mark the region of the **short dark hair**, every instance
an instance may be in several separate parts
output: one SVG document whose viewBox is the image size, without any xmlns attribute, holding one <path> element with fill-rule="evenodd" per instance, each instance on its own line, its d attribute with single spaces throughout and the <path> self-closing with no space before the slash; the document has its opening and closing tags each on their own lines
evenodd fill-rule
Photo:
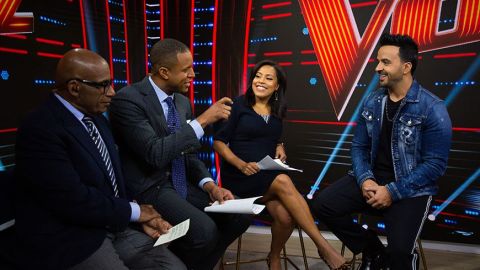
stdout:
<svg viewBox="0 0 480 270">
<path fill-rule="evenodd" d="M 381 37 L 379 43 L 380 47 L 390 45 L 394 46 L 399 47 L 399 51 L 400 59 L 404 62 L 409 62 L 412 64 L 411 73 L 413 75 L 416 69 L 417 64 L 418 60 L 418 45 L 410 36 L 406 35 L 397 34 L 393 35 L 392 34 L 384 33 Z"/>
<path fill-rule="evenodd" d="M 246 97 L 246 102 L 247 106 L 252 107 L 255 103 L 255 96 L 252 87 L 252 83 L 259 69 L 263 66 L 267 65 L 272 67 L 275 69 L 278 83 L 279 87 L 277 91 L 277 101 L 274 93 L 271 97 L 268 102 L 271 107 L 271 111 L 272 115 L 282 119 L 286 116 L 287 106 L 286 98 L 285 94 L 287 86 L 287 78 L 283 68 L 274 61 L 270 60 L 262 60 L 256 64 L 252 71 L 250 75 L 248 87 L 245 95 Z"/>
<path fill-rule="evenodd" d="M 172 68 L 176 64 L 178 60 L 177 58 L 177 54 L 182 53 L 189 52 L 189 48 L 183 43 L 177 40 L 169 38 L 166 38 L 155 43 L 150 52 L 150 59 L 152 66 L 151 74 L 155 74 L 160 67 Z"/>
</svg>

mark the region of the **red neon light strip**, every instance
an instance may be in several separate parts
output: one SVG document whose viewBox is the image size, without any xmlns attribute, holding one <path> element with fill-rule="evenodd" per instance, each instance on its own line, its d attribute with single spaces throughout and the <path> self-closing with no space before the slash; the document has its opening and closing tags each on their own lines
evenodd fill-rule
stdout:
<svg viewBox="0 0 480 270">
<path fill-rule="evenodd" d="M 84 10 L 83 5 L 83 1 L 78 1 L 79 3 L 80 9 L 80 13 L 82 28 L 83 43 L 83 47 L 86 49 L 88 48 L 87 43 L 86 31 L 85 18 Z"/>
<path fill-rule="evenodd" d="M 448 204 L 452 205 L 456 205 L 460 207 L 466 207 L 464 208 L 471 207 L 468 204 L 454 201 L 452 201 Z M 440 204 L 446 201 L 446 200 L 437 199 L 433 200 L 437 203 L 441 203 Z"/>
<path fill-rule="evenodd" d="M 356 122 L 337 122 L 325 121 L 305 120 L 287 120 L 287 122 L 295 123 L 310 124 L 327 125 L 346 126 L 356 126 Z M 456 127 L 452 127 L 452 130 L 455 131 L 476 132 L 480 132 L 480 128 L 457 127 Z"/>
<path fill-rule="evenodd" d="M 215 159 L 215 165 L 217 172 L 217 185 L 221 187 L 222 185 L 220 172 L 220 168 L 219 157 L 217 153 L 217 152 L 214 153 Z"/>
<path fill-rule="evenodd" d="M 247 67 L 254 67 L 256 65 L 254 64 L 248 64 Z"/>
<path fill-rule="evenodd" d="M 215 0 L 214 7 L 214 14 L 213 31 L 212 44 L 213 42 L 212 51 L 212 85 L 211 94 L 212 104 L 217 101 L 216 100 L 216 50 L 217 34 L 218 14 L 218 0 Z M 218 171 L 218 166 L 217 169 Z"/>
<path fill-rule="evenodd" d="M 305 109 L 287 109 L 288 112 L 297 112 L 312 113 L 325 112 L 325 110 L 321 110 Z"/>
<path fill-rule="evenodd" d="M 302 65 L 318 65 L 318 61 L 303 61 L 299 63 Z"/>
<path fill-rule="evenodd" d="M 462 53 L 444 54 L 437 54 L 433 56 L 434 59 L 438 59 L 453 58 L 470 57 L 476 56 L 478 54 L 474 52 L 470 52 L 468 53 Z"/>
<path fill-rule="evenodd" d="M 144 24 L 144 28 L 145 46 L 145 74 L 148 74 L 149 71 L 148 66 L 148 45 L 147 34 L 146 19 L 147 21 L 146 12 L 146 0 L 144 0 L 143 3 Z"/>
<path fill-rule="evenodd" d="M 281 66 L 291 66 L 294 64 L 291 62 L 279 62 L 277 63 Z"/>
<path fill-rule="evenodd" d="M 436 224 L 437 227 L 445 228 L 454 230 L 459 229 L 457 228 L 459 227 L 450 225 L 442 224 Z"/>
<path fill-rule="evenodd" d="M 438 214 L 446 216 L 450 216 L 462 218 L 471 220 L 479 222 L 477 221 L 479 221 L 477 217 L 470 216 L 464 215 L 456 214 L 445 212 L 441 212 Z"/>
<path fill-rule="evenodd" d="M 213 31 L 212 44 L 213 42 L 212 51 L 212 87 L 211 94 L 212 104 L 217 101 L 216 100 L 216 49 L 217 35 L 218 13 L 219 6 L 218 5 L 218 0 L 215 0 L 214 7 L 214 12 Z M 217 180 L 218 180 L 217 184 L 221 187 L 220 171 L 220 166 L 218 154 L 215 151 L 214 155 L 216 172 L 217 172 Z"/>
<path fill-rule="evenodd" d="M 4 133 L 15 132 L 17 131 L 17 128 L 11 128 L 7 129 L 2 129 L 1 128 L 0 133 Z"/>
<path fill-rule="evenodd" d="M 257 55 L 253 53 L 250 53 L 246 56 L 250 57 L 254 57 Z"/>
<path fill-rule="evenodd" d="M 357 8 L 369 6 L 373 6 L 377 5 L 377 1 L 366 1 L 368 2 L 363 2 L 351 4 L 351 8 Z"/>
<path fill-rule="evenodd" d="M 63 56 L 64 55 L 50 53 L 42 52 L 37 52 L 37 55 L 40 56 L 52 58 L 62 58 Z"/>
<path fill-rule="evenodd" d="M 249 39 L 249 38 L 251 18 L 252 0 L 248 0 L 247 13 L 245 29 L 244 49 L 243 66 L 242 91 L 242 93 L 245 93 L 247 88 L 248 88 L 247 83 L 247 71 L 249 66 L 248 63 L 248 59 L 249 53 L 248 55 Z"/>
<path fill-rule="evenodd" d="M 194 14 L 195 0 L 191 0 L 190 28 L 190 51 L 193 57 L 194 53 L 194 49 L 193 45 L 194 41 Z M 195 84 L 191 83 L 190 88 L 190 101 L 192 109 L 192 110 L 193 115 L 195 111 L 194 96 L 194 85 Z"/>
<path fill-rule="evenodd" d="M 280 18 L 292 16 L 292 14 L 290 11 L 289 13 L 285 13 L 270 15 L 262 16 L 262 19 L 265 20 L 275 19 Z"/>
<path fill-rule="evenodd" d="M 76 44 L 72 43 L 71 46 L 73 48 L 79 48 L 82 46 L 80 44 Z"/>
<path fill-rule="evenodd" d="M 160 36 L 163 41 L 164 38 L 164 0 L 160 0 Z"/>
<path fill-rule="evenodd" d="M 28 38 L 24 35 L 12 34 L 0 34 L 0 36 L 13 38 L 20 39 L 24 40 Z"/>
<path fill-rule="evenodd" d="M 214 9 L 213 35 L 212 42 L 213 42 L 212 51 L 212 103 L 216 101 L 216 50 L 217 36 L 218 14 L 219 5 L 218 4 L 218 0 L 215 0 Z M 215 166 L 217 174 L 217 184 L 221 187 L 220 168 L 219 157 L 217 153 L 215 151 L 214 155 L 215 161 Z"/>
<path fill-rule="evenodd" d="M 124 29 L 125 47 L 126 65 L 126 73 L 127 83 L 130 84 L 130 77 L 129 58 L 129 48 L 128 43 L 127 24 L 127 20 L 126 11 L 125 0 L 122 0 L 123 11 L 124 23 Z"/>
<path fill-rule="evenodd" d="M 262 9 L 266 9 L 279 7 L 284 6 L 290 5 L 292 4 L 291 1 L 287 1 L 285 2 L 281 2 L 277 3 L 269 4 L 262 5 Z"/>
<path fill-rule="evenodd" d="M 458 131 L 473 132 L 480 132 L 480 128 L 475 128 L 459 127 L 453 127 L 452 130 L 454 131 Z"/>
<path fill-rule="evenodd" d="M 303 50 L 299 53 L 304 54 L 313 54 L 316 52 L 313 50 Z"/>
<path fill-rule="evenodd" d="M 50 44 L 53 45 L 64 46 L 64 42 L 53 40 L 42 38 L 36 38 L 36 41 L 42 43 Z"/>
<path fill-rule="evenodd" d="M 19 54 L 28 54 L 28 51 L 26 50 L 14 49 L 10 48 L 0 47 L 0 52 L 16 53 Z"/>
<path fill-rule="evenodd" d="M 279 56 L 288 55 L 292 55 L 292 51 L 282 51 L 284 52 L 278 51 L 280 52 L 266 52 L 265 51 L 264 56 L 269 56 L 267 57 L 274 56 Z"/>
<path fill-rule="evenodd" d="M 109 55 L 110 71 L 111 78 L 114 78 L 113 65 L 113 55 L 112 48 L 111 33 L 111 29 L 109 7 L 108 0 L 105 0 L 106 17 L 107 23 L 108 42 L 109 51 Z"/>
<path fill-rule="evenodd" d="M 305 120 L 287 120 L 287 122 L 297 123 L 308 124 L 313 124 L 326 125 L 345 126 L 354 126 L 357 124 L 354 122 L 339 122 L 323 121 Z"/>
</svg>

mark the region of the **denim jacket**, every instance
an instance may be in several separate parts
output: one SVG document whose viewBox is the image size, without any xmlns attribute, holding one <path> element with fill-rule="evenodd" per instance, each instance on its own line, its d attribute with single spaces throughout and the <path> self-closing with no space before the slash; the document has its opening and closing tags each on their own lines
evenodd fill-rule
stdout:
<svg viewBox="0 0 480 270">
<path fill-rule="evenodd" d="M 396 180 L 386 185 L 393 201 L 397 201 L 406 198 L 436 194 L 438 187 L 435 181 L 445 172 L 451 143 L 452 130 L 451 123 L 445 104 L 437 97 L 425 89 L 414 80 L 412 85 L 399 107 L 398 111 L 393 120 L 391 144 L 393 165 Z M 373 172 L 373 167 L 379 144 L 384 108 L 388 92 L 386 88 L 380 88 L 368 96 L 363 105 L 362 112 L 358 118 L 351 149 L 353 172 L 359 186 L 367 179 L 375 179 Z"/>
</svg>

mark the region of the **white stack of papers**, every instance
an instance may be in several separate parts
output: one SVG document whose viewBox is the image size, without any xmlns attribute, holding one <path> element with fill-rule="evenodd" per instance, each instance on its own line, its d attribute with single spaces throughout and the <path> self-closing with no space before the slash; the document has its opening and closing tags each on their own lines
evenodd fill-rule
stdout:
<svg viewBox="0 0 480 270">
<path fill-rule="evenodd" d="M 160 236 L 157 240 L 154 245 L 154 247 L 165 243 L 170 242 L 185 235 L 188 232 L 190 223 L 190 219 L 188 219 L 184 221 L 171 228 L 170 229 L 167 233 Z"/>
<path fill-rule="evenodd" d="M 284 163 L 279 159 L 272 159 L 268 154 L 267 156 L 257 163 L 258 167 L 262 170 L 287 170 L 303 172 L 303 170 L 293 168 Z"/>
<path fill-rule="evenodd" d="M 258 196 L 260 197 L 255 197 L 242 199 L 228 200 L 221 204 L 217 201 L 212 204 L 211 206 L 205 207 L 204 212 L 230 213 L 249 214 L 253 214 L 258 215 L 265 207 L 265 205 L 255 204 L 254 201 L 263 196 Z"/>
</svg>

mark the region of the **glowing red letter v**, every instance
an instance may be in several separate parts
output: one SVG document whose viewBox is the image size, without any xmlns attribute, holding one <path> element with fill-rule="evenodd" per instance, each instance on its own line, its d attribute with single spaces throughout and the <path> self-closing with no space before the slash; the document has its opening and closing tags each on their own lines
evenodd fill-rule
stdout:
<svg viewBox="0 0 480 270">
<path fill-rule="evenodd" d="M 398 1 L 394 0 L 379 0 L 375 10 L 362 38 L 360 36 L 348 0 L 337 1 L 299 0 L 303 15 L 306 22 L 315 52 L 336 114 L 338 119 L 340 119 L 347 105 L 349 100 L 374 48 Z"/>
</svg>

